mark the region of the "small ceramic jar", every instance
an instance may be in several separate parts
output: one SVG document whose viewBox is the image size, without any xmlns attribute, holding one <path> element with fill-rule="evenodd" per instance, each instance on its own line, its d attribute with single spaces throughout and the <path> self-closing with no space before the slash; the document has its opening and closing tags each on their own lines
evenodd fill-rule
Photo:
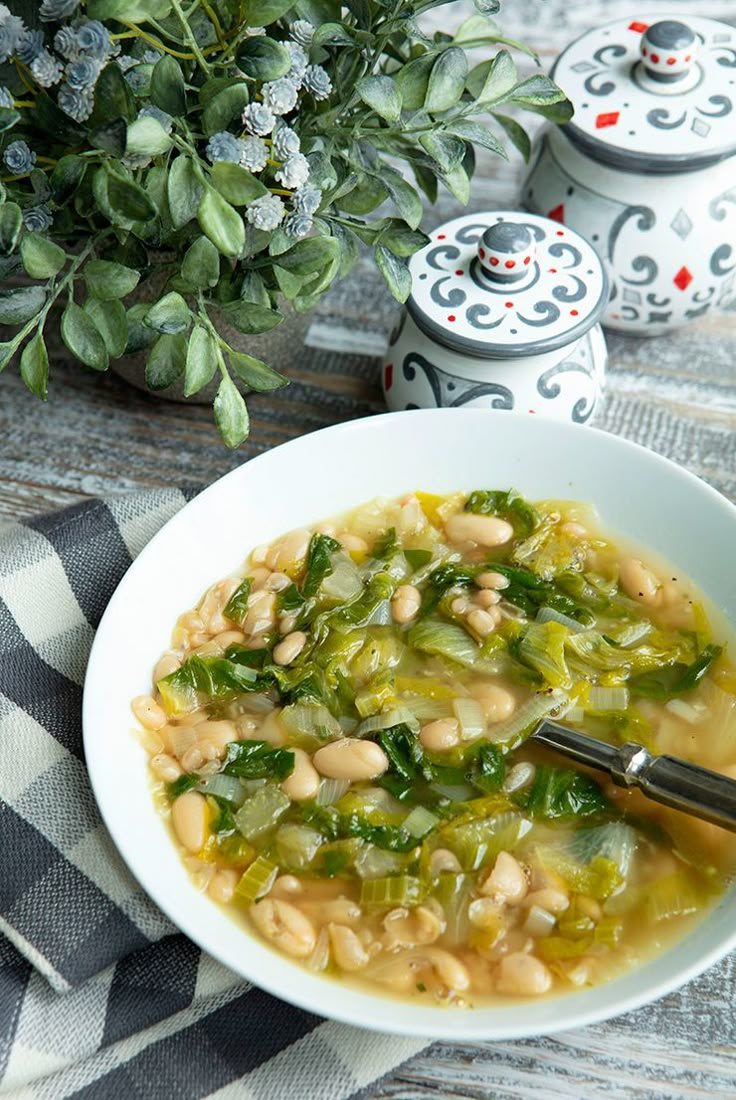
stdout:
<svg viewBox="0 0 736 1100">
<path fill-rule="evenodd" d="M 431 243 L 411 258 L 412 293 L 401 320 L 392 336 L 382 372 L 385 400 L 392 411 L 414 408 L 471 406 L 501 409 L 582 423 L 590 419 L 601 392 L 607 355 L 599 320 L 609 297 L 608 279 L 596 251 L 574 231 L 544 217 L 514 212 L 466 214 L 434 230 Z"/>
<path fill-rule="evenodd" d="M 643 17 L 618 20 L 583 35 L 560 55 L 551 73 L 575 105 L 575 116 L 565 127 L 546 127 L 521 197 L 525 206 L 585 233 L 610 268 L 613 295 L 603 321 L 607 327 L 643 335 L 657 335 L 687 323 L 732 298 L 736 254 L 736 29 L 720 22 L 688 15 L 686 22 Z"/>
</svg>

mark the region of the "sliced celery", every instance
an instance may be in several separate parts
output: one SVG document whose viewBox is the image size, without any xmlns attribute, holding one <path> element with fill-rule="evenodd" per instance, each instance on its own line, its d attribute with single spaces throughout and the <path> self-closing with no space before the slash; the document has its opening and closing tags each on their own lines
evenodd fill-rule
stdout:
<svg viewBox="0 0 736 1100">
<path fill-rule="evenodd" d="M 474 875 L 462 873 L 457 874 L 445 872 L 439 875 L 432 887 L 432 894 L 440 903 L 445 914 L 447 925 L 444 940 L 450 945 L 457 945 L 466 943 L 471 928 L 468 915 L 468 908 L 473 895 Z"/>
<path fill-rule="evenodd" d="M 317 703 L 296 703 L 283 708 L 280 715 L 280 721 L 289 734 L 290 743 L 312 752 L 324 743 L 342 737 L 343 733 L 339 723 L 325 706 Z"/>
<path fill-rule="evenodd" d="M 538 847 L 535 851 L 535 857 L 543 869 L 551 871 L 559 875 L 573 892 L 583 894 L 601 900 L 609 897 L 623 886 L 625 881 L 617 866 L 612 860 L 597 855 L 589 864 L 580 863 L 562 848 Z"/>
<path fill-rule="evenodd" d="M 530 624 L 521 641 L 519 648 L 519 656 L 522 661 L 539 672 L 546 682 L 555 688 L 568 689 L 572 687 L 573 681 L 565 659 L 565 644 L 571 632 L 559 622 L 549 621 L 542 623 L 537 622 Z"/>
<path fill-rule="evenodd" d="M 550 936 L 536 941 L 535 950 L 544 961 L 550 962 L 558 960 L 570 959 L 582 957 L 589 952 L 593 942 L 592 936 L 572 940 L 562 936 Z"/>
<path fill-rule="evenodd" d="M 696 912 L 707 902 L 708 892 L 703 883 L 696 880 L 693 873 L 683 869 L 661 878 L 650 885 L 645 898 L 645 909 L 649 920 L 656 923 Z"/>
<path fill-rule="evenodd" d="M 259 838 L 275 827 L 279 820 L 288 809 L 291 803 L 289 798 L 277 785 L 267 784 L 255 792 L 240 808 L 235 815 L 235 821 L 240 832 L 249 840 Z"/>
<path fill-rule="evenodd" d="M 281 865 L 296 871 L 304 871 L 311 867 L 318 851 L 324 842 L 323 836 L 317 831 L 307 826 L 296 823 L 288 823 L 279 827 L 275 839 L 276 849 Z"/>
<path fill-rule="evenodd" d="M 268 892 L 276 878 L 279 870 L 278 866 L 265 856 L 260 854 L 244 873 L 235 889 L 235 896 L 240 902 L 251 903 Z"/>
<path fill-rule="evenodd" d="M 436 619 L 429 618 L 418 623 L 409 631 L 408 638 L 410 645 L 423 652 L 448 658 L 466 667 L 473 667 L 478 661 L 480 654 L 479 648 L 464 628 L 452 623 Z"/>
<path fill-rule="evenodd" d="M 424 807 L 419 805 L 412 810 L 403 822 L 403 826 L 413 837 L 422 838 L 434 829 L 439 823 L 440 819 Z"/>
<path fill-rule="evenodd" d="M 415 877 L 407 875 L 402 875 L 363 880 L 360 901 L 364 905 L 389 906 L 414 905 L 419 903 L 424 895 L 421 881 Z"/>
<path fill-rule="evenodd" d="M 450 848 L 458 858 L 464 870 L 476 870 L 492 862 L 501 850 L 512 851 L 532 827 L 531 822 L 519 813 L 510 810 L 494 817 L 477 820 L 470 820 L 458 825 L 452 823 L 441 830 L 441 846 Z"/>
</svg>

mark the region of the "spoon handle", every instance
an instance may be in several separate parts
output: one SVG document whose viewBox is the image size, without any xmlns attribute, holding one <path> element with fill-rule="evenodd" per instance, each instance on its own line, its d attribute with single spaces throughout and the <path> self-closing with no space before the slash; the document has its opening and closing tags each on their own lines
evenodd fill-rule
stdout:
<svg viewBox="0 0 736 1100">
<path fill-rule="evenodd" d="M 736 832 L 736 780 L 675 757 L 653 755 L 644 746 L 631 742 L 615 747 L 546 719 L 532 735 L 532 740 L 586 765 L 609 773 L 616 784 L 623 787 L 638 788 L 652 800 Z"/>
</svg>

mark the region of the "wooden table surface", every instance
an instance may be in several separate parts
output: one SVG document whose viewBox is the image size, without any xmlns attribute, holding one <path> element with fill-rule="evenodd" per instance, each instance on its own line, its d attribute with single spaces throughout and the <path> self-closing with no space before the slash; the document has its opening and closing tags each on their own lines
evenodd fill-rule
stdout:
<svg viewBox="0 0 736 1100">
<path fill-rule="evenodd" d="M 377 363 L 396 309 L 367 261 L 344 283 L 333 289 L 314 320 L 306 348 L 296 348 L 291 362 L 275 364 L 293 380 L 289 389 L 275 396 L 261 395 L 250 398 L 251 438 L 237 453 L 221 445 L 207 408 L 167 403 L 137 391 L 114 375 L 100 376 L 54 356 L 49 402 L 43 406 L 27 393 L 14 369 L 0 378 L 0 517 L 22 517 L 72 503 L 84 497 L 160 485 L 204 485 L 251 456 L 301 433 L 383 410 Z M 435 1044 L 362 1095 L 364 1100 L 462 1098 L 533 1100 L 592 1100 L 596 1098 L 655 1098 L 736 1097 L 736 959 L 732 956 L 685 988 L 648 1007 L 601 1025 L 544 1038 L 502 1043 Z M 736 316 L 711 316 L 677 334 L 648 341 L 611 334 L 607 392 L 596 425 L 636 441 L 672 458 L 736 501 Z M 641 14 L 634 4 L 613 0 L 505 0 L 501 17 L 505 34 L 531 42 L 547 63 L 564 44 L 586 28 L 620 15 Z M 487 157 L 474 181 L 471 205 L 475 210 L 514 206 L 522 167 L 517 157 L 508 164 Z M 657 0 L 644 6 L 647 13 L 715 16 L 736 22 L 736 0 Z M 444 26 L 466 14 L 471 5 L 464 2 L 440 8 L 434 18 Z M 444 198 L 426 219 L 429 227 L 459 212 L 454 200 Z"/>
</svg>

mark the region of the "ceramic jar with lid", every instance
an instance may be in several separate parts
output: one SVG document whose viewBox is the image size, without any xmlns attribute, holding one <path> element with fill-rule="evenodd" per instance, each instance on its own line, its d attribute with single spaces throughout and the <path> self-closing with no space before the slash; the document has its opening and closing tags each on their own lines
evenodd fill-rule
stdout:
<svg viewBox="0 0 736 1100">
<path fill-rule="evenodd" d="M 568 125 L 546 127 L 522 193 L 523 205 L 586 234 L 609 266 L 613 294 L 603 322 L 607 327 L 643 335 L 658 335 L 725 305 L 733 297 L 736 257 L 736 29 L 716 21 L 687 14 L 682 21 L 655 16 L 620 19 L 585 34 L 561 53 L 551 73 L 575 105 L 575 113 Z"/>
<path fill-rule="evenodd" d="M 504 211 L 460 216 L 432 232 L 430 244 L 411 258 L 412 294 L 391 340 L 383 365 L 383 384 L 387 405 L 393 411 L 411 408 L 472 406 L 502 409 L 556 419 L 584 422 L 592 416 L 602 388 L 607 355 L 599 320 L 609 298 L 608 279 L 596 251 L 578 233 L 543 216 Z"/>
</svg>

